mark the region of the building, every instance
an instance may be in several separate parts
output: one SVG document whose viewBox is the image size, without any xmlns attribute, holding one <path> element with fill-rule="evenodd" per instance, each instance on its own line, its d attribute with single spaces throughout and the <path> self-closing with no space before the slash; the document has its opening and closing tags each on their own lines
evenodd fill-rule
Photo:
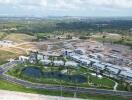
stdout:
<svg viewBox="0 0 132 100">
<path fill-rule="evenodd" d="M 56 66 L 64 66 L 64 62 L 60 60 L 61 61 L 53 61 L 55 67 Z"/>
<path fill-rule="evenodd" d="M 128 68 L 127 68 L 127 70 L 124 70 L 120 72 L 119 77 L 122 78 L 127 81 L 127 82 L 132 83 L 132 70 Z M 126 68 L 125 68 L 126 69 Z"/>
<path fill-rule="evenodd" d="M 67 56 L 71 56 L 73 53 L 73 51 L 71 50 L 63 50 L 61 51 L 62 55 Z"/>
<path fill-rule="evenodd" d="M 104 74 L 107 76 L 113 77 L 117 77 L 117 76 L 121 71 L 122 70 L 124 69 L 120 67 L 119 66 L 108 63 L 101 63 L 104 64 L 106 66 Z"/>
<path fill-rule="evenodd" d="M 94 70 L 99 70 L 100 71 L 105 69 L 106 67 L 106 66 L 100 63 L 94 63 L 92 67 Z"/>
<path fill-rule="evenodd" d="M 38 53 L 37 56 L 37 60 L 43 60 L 44 59 L 44 55 L 40 53 Z"/>
<path fill-rule="evenodd" d="M 85 59 L 81 59 L 80 62 L 82 65 L 89 66 L 91 62 L 91 61 Z"/>
<path fill-rule="evenodd" d="M 19 61 L 20 61 L 24 62 L 29 60 L 29 57 L 23 56 L 19 56 Z"/>
<path fill-rule="evenodd" d="M 79 64 L 73 61 L 67 61 L 65 64 L 65 66 L 77 67 L 78 65 Z"/>
<path fill-rule="evenodd" d="M 13 45 L 15 43 L 13 41 L 7 40 L 2 40 L 4 41 L 0 41 L 0 46 L 3 47 L 9 47 Z"/>
<path fill-rule="evenodd" d="M 44 65 L 50 65 L 52 63 L 51 60 L 48 60 L 44 59 L 46 60 L 40 60 L 40 62 Z"/>
<path fill-rule="evenodd" d="M 81 62 L 81 60 L 79 56 L 75 55 L 71 55 L 71 57 L 70 55 L 71 59 L 77 62 Z"/>
<path fill-rule="evenodd" d="M 91 63 L 100 63 L 100 61 L 92 58 L 89 58 L 89 61 L 91 61 Z"/>
</svg>

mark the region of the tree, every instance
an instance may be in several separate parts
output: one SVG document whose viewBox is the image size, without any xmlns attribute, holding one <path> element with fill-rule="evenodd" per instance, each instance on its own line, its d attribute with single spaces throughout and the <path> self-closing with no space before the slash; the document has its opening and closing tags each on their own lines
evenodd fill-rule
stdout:
<svg viewBox="0 0 132 100">
<path fill-rule="evenodd" d="M 104 35 L 102 36 L 103 40 L 103 44 L 104 44 L 106 37 L 106 35 Z"/>
<path fill-rule="evenodd" d="M 66 38 L 68 39 L 72 39 L 72 36 L 71 35 L 67 35 Z"/>
<path fill-rule="evenodd" d="M 54 57 L 52 55 L 51 57 L 51 71 L 53 71 L 54 61 Z"/>
</svg>

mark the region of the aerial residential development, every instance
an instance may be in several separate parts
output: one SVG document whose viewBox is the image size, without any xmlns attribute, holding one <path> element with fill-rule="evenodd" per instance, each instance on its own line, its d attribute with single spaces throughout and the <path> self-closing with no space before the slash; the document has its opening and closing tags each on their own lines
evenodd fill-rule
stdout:
<svg viewBox="0 0 132 100">
<path fill-rule="evenodd" d="M 131 11 L 132 7 L 132 0 L 70 0 L 3 0 L 5 1 L 0 0 L 0 100 L 71 100 L 132 100 L 132 15 Z"/>
</svg>

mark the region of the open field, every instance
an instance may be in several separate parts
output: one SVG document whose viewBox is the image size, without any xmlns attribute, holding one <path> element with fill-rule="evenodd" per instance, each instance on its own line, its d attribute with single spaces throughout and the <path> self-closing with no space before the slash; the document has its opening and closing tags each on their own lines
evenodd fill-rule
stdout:
<svg viewBox="0 0 132 100">
<path fill-rule="evenodd" d="M 5 38 L 7 34 L 2 32 L 0 32 L 0 39 L 1 39 Z"/>
<path fill-rule="evenodd" d="M 106 35 L 98 34 L 100 35 L 96 34 L 98 35 L 93 35 L 92 38 L 94 38 L 94 39 L 99 41 L 101 42 L 105 41 L 104 42 L 116 43 L 114 44 L 120 44 L 132 47 L 132 36 L 123 35 L 117 34 L 109 34 L 107 33 Z M 106 37 L 103 37 L 104 36 Z"/>
<path fill-rule="evenodd" d="M 0 50 L 0 64 L 3 64 L 4 63 L 11 58 L 13 58 L 17 57 L 17 54 L 13 53 L 8 51 Z"/>
<path fill-rule="evenodd" d="M 36 37 L 25 34 L 16 33 L 12 33 L 10 34 L 9 34 L 5 37 L 2 39 L 10 40 L 15 42 L 20 43 L 27 41 L 28 42 L 29 40 L 29 42 L 34 40 L 35 38 Z"/>
</svg>

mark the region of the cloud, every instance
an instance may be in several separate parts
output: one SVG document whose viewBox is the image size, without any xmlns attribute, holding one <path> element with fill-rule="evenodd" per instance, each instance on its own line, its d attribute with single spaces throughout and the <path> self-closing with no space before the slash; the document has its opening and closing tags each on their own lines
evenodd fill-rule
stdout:
<svg viewBox="0 0 132 100">
<path fill-rule="evenodd" d="M 21 11 L 22 10 L 26 10 L 30 12 L 30 11 L 34 12 L 32 11 L 48 12 L 48 13 L 52 11 L 53 12 L 69 12 L 69 14 L 77 12 L 75 13 L 83 13 L 81 12 L 87 13 L 93 11 L 97 12 L 102 11 L 107 11 L 105 12 L 112 11 L 120 11 L 125 10 L 130 11 L 131 8 L 132 10 L 132 0 L 0 0 L 0 8 L 2 7 L 2 9 L 0 9 L 0 10 L 2 10 L 5 8 L 3 6 L 14 9 Z"/>
<path fill-rule="evenodd" d="M 95 6 L 104 7 L 111 7 L 112 9 L 115 8 L 132 8 L 132 0 L 0 0 L 0 4 L 10 4 L 14 5 L 13 4 L 17 6 L 37 6 L 38 8 L 41 7 L 39 8 L 43 7 L 59 9 L 74 9 L 81 8 L 79 9 L 84 8 L 88 8 L 88 6 L 90 6 L 97 7 Z M 84 5 L 86 6 L 83 6 Z"/>
<path fill-rule="evenodd" d="M 89 0 L 86 2 L 94 6 L 107 7 L 111 7 L 113 10 L 113 8 L 120 9 L 118 8 L 123 9 L 128 8 L 132 8 L 132 0 Z"/>
</svg>

